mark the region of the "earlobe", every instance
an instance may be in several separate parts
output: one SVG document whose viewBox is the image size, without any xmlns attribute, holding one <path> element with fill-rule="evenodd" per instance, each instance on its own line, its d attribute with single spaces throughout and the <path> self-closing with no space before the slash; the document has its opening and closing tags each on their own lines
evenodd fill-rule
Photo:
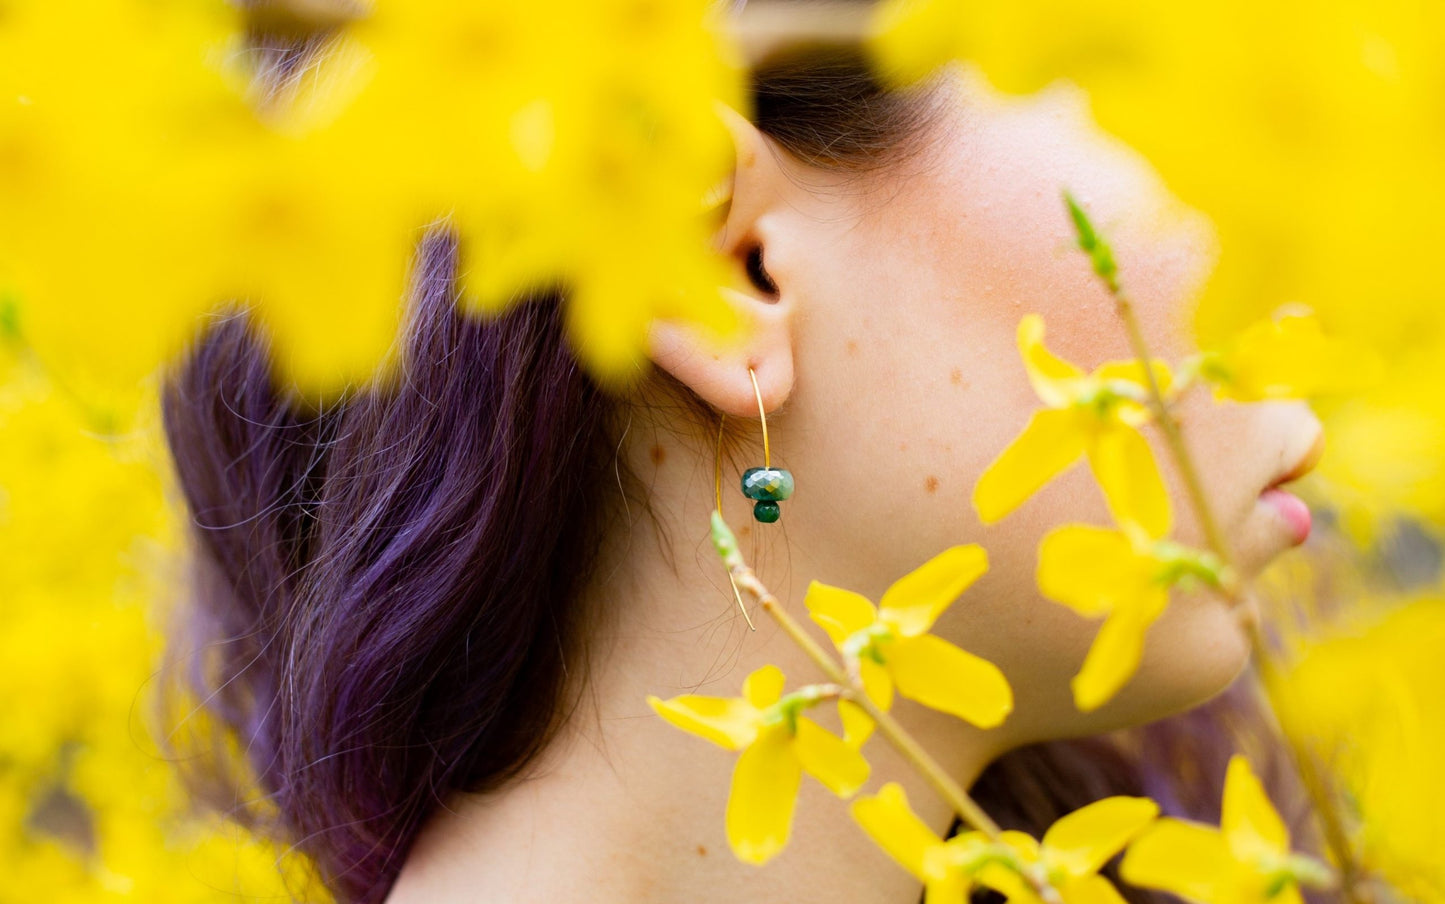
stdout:
<svg viewBox="0 0 1445 904">
<path fill-rule="evenodd" d="M 749 370 L 756 376 L 764 407 L 769 413 L 783 403 L 791 393 L 794 377 L 791 320 L 786 306 L 761 302 L 745 293 L 721 287 L 725 300 L 739 307 L 744 329 L 731 342 L 694 325 L 672 321 L 654 321 L 649 331 L 650 355 L 655 364 L 692 390 L 700 398 L 729 417 L 756 417 L 758 404 Z"/>
</svg>

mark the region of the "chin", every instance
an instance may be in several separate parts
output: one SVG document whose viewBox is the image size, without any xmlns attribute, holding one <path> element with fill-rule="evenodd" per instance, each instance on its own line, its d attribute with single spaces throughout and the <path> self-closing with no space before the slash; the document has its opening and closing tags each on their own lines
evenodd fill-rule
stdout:
<svg viewBox="0 0 1445 904">
<path fill-rule="evenodd" d="M 1176 594 L 1168 610 L 1152 627 L 1147 638 L 1143 661 L 1138 672 L 1113 700 L 1093 714 L 1098 721 L 1093 730 L 1107 731 L 1151 722 L 1192 709 L 1219 695 L 1237 680 L 1250 662 L 1250 640 L 1237 615 L 1220 598 L 1205 594 Z"/>
</svg>

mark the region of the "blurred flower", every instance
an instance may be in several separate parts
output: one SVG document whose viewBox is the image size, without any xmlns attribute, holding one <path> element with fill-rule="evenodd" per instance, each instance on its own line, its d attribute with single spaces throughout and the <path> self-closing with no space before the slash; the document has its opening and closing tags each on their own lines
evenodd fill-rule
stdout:
<svg viewBox="0 0 1445 904">
<path fill-rule="evenodd" d="M 1169 499 L 1150 447 L 1138 428 L 1150 419 L 1147 398 L 1147 377 L 1138 361 L 1109 362 L 1087 375 L 1073 365 L 1056 358 L 1044 345 L 1044 321 L 1037 315 L 1028 315 L 1019 323 L 1018 344 L 1033 388 L 1048 407 L 1034 414 L 1020 436 L 985 470 L 974 489 L 973 504 L 985 525 L 1002 519 L 1081 457 L 1086 456 L 1117 523 L 1137 526 L 1157 538 L 1169 532 L 1171 520 Z M 1170 384 L 1168 367 L 1161 362 L 1154 362 L 1155 376 L 1166 393 Z"/>
<path fill-rule="evenodd" d="M 665 701 L 650 695 L 647 702 L 669 723 L 729 750 L 741 751 L 734 772 L 726 816 L 727 836 L 735 855 L 744 862 L 761 865 L 781 851 L 788 841 L 802 773 L 806 771 L 840 797 L 851 797 L 868 780 L 869 766 L 857 750 L 800 713 L 821 698 L 809 687 L 783 697 L 784 677 L 779 668 L 769 665 L 752 672 L 745 681 L 742 698 L 722 698 L 699 695 L 682 695 Z"/>
<path fill-rule="evenodd" d="M 1262 904 L 1267 901 L 1302 903 L 1299 884 L 1322 886 L 1330 881 L 1330 870 L 1314 859 L 1291 853 L 1289 833 L 1244 757 L 1236 755 L 1229 764 L 1224 793 L 1221 829 L 1172 818 L 1162 819 L 1129 846 L 1121 867 L 1121 876 L 1132 884 L 1167 891 L 1200 904 Z"/>
<path fill-rule="evenodd" d="M 883 710 L 891 706 L 894 689 L 904 696 L 929 707 L 952 714 L 984 729 L 1000 725 L 1013 708 L 1012 690 L 997 666 L 928 632 L 938 617 L 988 569 L 986 552 L 977 545 L 951 547 L 895 582 L 885 592 L 878 607 L 860 594 L 812 581 L 804 601 L 813 620 L 822 627 L 851 665 L 855 663 L 868 697 Z M 872 730 L 871 720 L 846 701 L 839 706 L 844 716 L 845 735 L 853 744 L 861 744 Z"/>
<path fill-rule="evenodd" d="M 1379 358 L 1368 348 L 1357 343 L 1326 336 L 1317 318 L 1310 314 L 1286 313 L 1279 317 L 1258 322 L 1234 338 L 1222 349 L 1204 354 L 1185 362 L 1181 369 L 1190 369 L 1215 386 L 1215 399 L 1251 402 L 1279 399 L 1301 399 L 1367 387 L 1377 382 L 1382 368 Z"/>
<path fill-rule="evenodd" d="M 1374 623 L 1365 621 L 1360 612 L 1384 603 L 1379 600 L 1358 601 L 1327 634 L 1304 643 L 1296 659 L 1270 690 L 1284 729 L 1334 780 L 1361 861 L 1372 873 L 1386 878 L 1405 900 L 1445 901 L 1445 863 L 1439 855 L 1445 834 L 1445 784 L 1439 768 L 1439 751 L 1445 748 L 1445 711 L 1437 704 L 1445 690 L 1445 674 L 1440 667 L 1440 651 L 1445 648 L 1445 603 L 1434 594 L 1410 601 Z"/>
</svg>

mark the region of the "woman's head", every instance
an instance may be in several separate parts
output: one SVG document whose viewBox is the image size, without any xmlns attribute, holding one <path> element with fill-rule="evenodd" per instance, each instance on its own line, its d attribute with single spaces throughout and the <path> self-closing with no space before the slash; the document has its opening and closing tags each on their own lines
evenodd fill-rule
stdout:
<svg viewBox="0 0 1445 904">
<path fill-rule="evenodd" d="M 1191 706 L 1221 690 L 1245 664 L 1247 640 L 1227 606 L 1209 597 L 1181 598 L 1152 630 L 1141 675 L 1104 710 L 1078 713 L 1069 689 L 1098 626 L 1043 598 L 1035 587 L 1036 550 L 1045 531 L 1067 522 L 1112 523 L 1087 467 L 1075 468 L 1002 523 L 984 528 L 969 501 L 977 479 L 1041 407 L 1019 358 L 1016 334 L 1024 314 L 1042 314 L 1052 350 L 1087 370 L 1131 354 L 1111 298 L 1076 245 L 1061 193 L 1071 190 L 1108 234 L 1153 353 L 1176 360 L 1189 353 L 1187 314 L 1215 253 L 1208 224 L 1173 199 L 1144 160 L 1097 129 L 1079 92 L 1061 85 L 1027 98 L 1005 98 L 965 68 L 951 68 L 913 105 L 924 110 L 907 154 L 862 173 L 818 167 L 739 117 L 731 118 L 739 149 L 732 204 L 720 229 L 721 245 L 750 279 L 728 295 L 757 328 L 738 344 L 715 349 L 699 334 L 671 324 L 655 330 L 655 356 L 661 367 L 717 410 L 752 421 L 744 462 L 761 464 L 755 397 L 747 368 L 754 368 L 768 416 L 773 457 L 794 473 L 798 487 L 778 526 L 759 528 L 764 554 L 788 555 L 793 571 L 774 580 L 819 580 L 877 597 L 889 583 L 948 546 L 976 541 L 989 549 L 993 569 L 949 612 L 941 633 L 1003 666 L 1019 697 L 1015 715 L 996 735 L 1002 745 L 1134 724 Z M 1302 404 L 1216 407 L 1196 395 L 1179 413 L 1243 570 L 1251 572 L 1295 542 L 1288 528 L 1257 497 L 1307 455 L 1318 437 L 1318 423 Z M 703 493 L 710 476 L 635 456 L 636 466 L 669 509 Z M 1176 476 L 1168 469 L 1182 541 L 1204 546 Z M 734 524 L 746 518 L 745 499 L 727 509 Z"/>
<path fill-rule="evenodd" d="M 911 96 L 884 91 L 856 51 L 818 48 L 777 57 L 755 73 L 753 121 L 731 116 L 739 153 L 730 203 L 719 214 L 719 246 L 739 264 L 728 296 L 754 327 L 740 345 L 724 347 L 673 323 L 654 330 L 655 373 L 625 397 L 604 395 L 575 363 L 563 340 L 558 296 L 542 296 L 491 323 L 465 318 L 454 309 L 455 240 L 437 232 L 422 243 L 400 379 L 312 409 L 277 387 L 264 341 L 243 314 L 216 322 L 166 386 L 166 429 L 196 528 L 198 605 L 174 649 L 191 689 L 240 743 L 264 798 L 246 805 L 230 783 L 210 789 L 234 816 L 257 821 L 312 856 L 343 900 L 380 901 L 420 828 L 449 794 L 497 789 L 534 761 L 584 697 L 614 689 L 640 711 L 662 668 L 681 685 L 729 692 L 763 646 L 774 657 L 781 639 L 731 634 L 741 623 L 706 539 L 718 415 L 729 416 L 723 506 L 764 578 L 794 607 L 811 578 L 876 595 L 890 582 L 947 545 L 982 542 L 994 565 L 939 631 L 1004 667 L 1019 694 L 1017 711 L 989 750 L 1139 721 L 1188 706 L 1222 688 L 1242 664 L 1245 645 L 1221 606 L 1184 600 L 1154 630 L 1143 678 L 1093 718 L 1079 716 L 1067 693 L 1094 627 L 1036 594 L 1033 551 L 1043 530 L 1068 519 L 1105 523 L 1106 511 L 1085 473 L 1074 472 L 1000 526 L 982 529 L 968 502 L 974 479 L 1025 422 L 1033 404 L 1012 336 L 1023 313 L 1043 313 L 1056 351 L 1086 367 L 1128 353 L 1109 306 L 1071 245 L 1059 189 L 1071 188 L 1109 231 L 1157 352 L 1180 351 L 1179 315 L 1208 265 L 1208 231 L 1172 206 L 1139 160 L 1101 138 L 1067 91 L 1005 103 L 960 69 Z M 1312 420 L 1296 407 L 1199 409 L 1181 412 L 1230 527 L 1255 560 L 1281 542 L 1254 499 L 1312 443 Z M 738 468 L 762 463 L 750 366 L 768 409 L 773 458 L 799 481 L 778 525 L 744 527 L 748 507 L 735 490 Z"/>
</svg>

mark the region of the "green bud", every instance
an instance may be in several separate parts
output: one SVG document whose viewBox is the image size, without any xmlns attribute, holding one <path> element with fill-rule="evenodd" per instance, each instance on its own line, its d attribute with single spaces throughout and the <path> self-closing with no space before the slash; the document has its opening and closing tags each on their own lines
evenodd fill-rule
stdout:
<svg viewBox="0 0 1445 904">
<path fill-rule="evenodd" d="M 1086 213 L 1069 191 L 1065 190 L 1063 196 L 1075 228 L 1079 247 L 1090 256 L 1095 273 L 1105 282 L 1111 292 L 1118 292 L 1117 269 L 1110 246 L 1098 233 Z"/>
<path fill-rule="evenodd" d="M 736 538 L 719 511 L 715 510 L 711 514 L 711 538 L 716 551 L 730 568 L 732 563 L 740 557 Z"/>
</svg>

